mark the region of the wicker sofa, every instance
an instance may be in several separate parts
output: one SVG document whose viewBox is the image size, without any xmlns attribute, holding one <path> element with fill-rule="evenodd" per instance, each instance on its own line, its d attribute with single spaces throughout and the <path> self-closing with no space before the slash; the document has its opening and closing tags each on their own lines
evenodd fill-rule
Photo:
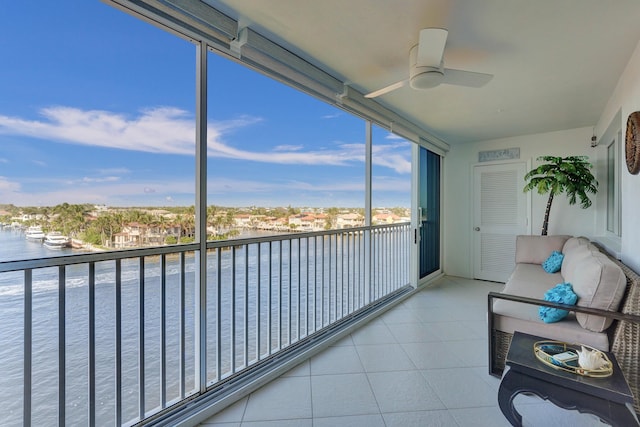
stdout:
<svg viewBox="0 0 640 427">
<path fill-rule="evenodd" d="M 510 342 L 514 331 L 519 331 L 552 339 L 586 344 L 615 354 L 636 399 L 634 407 L 640 415 L 640 276 L 628 267 L 585 238 L 565 236 L 518 236 L 516 243 L 516 267 L 501 293 L 490 292 L 488 297 L 489 351 L 489 373 L 498 376 L 502 374 Z M 571 282 L 579 299 L 577 305 L 569 306 L 545 301 L 541 299 L 547 289 L 564 282 Z M 538 306 L 558 308 L 568 308 L 571 312 L 567 318 L 555 323 L 545 323 L 538 318 Z M 541 265 L 554 249 L 565 255 L 560 272 L 552 274 L 545 272 Z"/>
</svg>

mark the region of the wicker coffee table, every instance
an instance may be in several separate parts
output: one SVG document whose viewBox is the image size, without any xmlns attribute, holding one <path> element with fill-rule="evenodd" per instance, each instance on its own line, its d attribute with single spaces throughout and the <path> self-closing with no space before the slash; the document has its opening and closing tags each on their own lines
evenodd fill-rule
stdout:
<svg viewBox="0 0 640 427">
<path fill-rule="evenodd" d="M 514 426 L 522 426 L 522 418 L 513 405 L 514 398 L 520 393 L 532 393 L 565 409 L 574 409 L 580 412 L 593 414 L 613 426 L 640 426 L 633 407 L 633 396 L 613 354 L 607 353 L 613 364 L 613 375 L 606 378 L 591 378 L 555 369 L 542 363 L 535 357 L 533 349 L 534 343 L 545 338 L 516 332 L 513 337 L 506 360 L 506 369 L 501 381 L 498 395 L 499 407 L 509 422 Z"/>
</svg>

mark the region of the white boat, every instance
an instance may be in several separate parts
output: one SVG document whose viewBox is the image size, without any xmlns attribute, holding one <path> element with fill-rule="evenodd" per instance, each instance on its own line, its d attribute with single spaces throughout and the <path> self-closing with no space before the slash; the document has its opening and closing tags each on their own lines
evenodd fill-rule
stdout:
<svg viewBox="0 0 640 427">
<path fill-rule="evenodd" d="M 40 226 L 31 226 L 26 229 L 25 235 L 27 240 L 31 241 L 40 242 L 40 243 L 45 239 L 45 235 Z"/>
<path fill-rule="evenodd" d="M 49 233 L 45 236 L 43 244 L 48 248 L 53 249 L 60 249 L 66 247 L 68 247 L 70 243 L 70 239 L 66 236 L 63 235 L 59 232 L 54 231 Z"/>
</svg>

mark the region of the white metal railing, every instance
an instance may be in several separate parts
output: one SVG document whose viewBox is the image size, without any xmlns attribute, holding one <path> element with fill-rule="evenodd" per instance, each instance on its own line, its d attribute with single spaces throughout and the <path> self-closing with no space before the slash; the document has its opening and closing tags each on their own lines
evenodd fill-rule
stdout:
<svg viewBox="0 0 640 427">
<path fill-rule="evenodd" d="M 410 226 L 408 223 L 207 243 L 205 317 L 200 316 L 198 244 L 87 254 L 0 263 L 0 309 L 17 314 L 0 326 L 0 339 L 5 350 L 2 359 L 7 376 L 0 376 L 0 397 L 5 408 L 1 425 L 131 425 L 168 410 L 274 356 L 409 284 Z M 203 343 L 199 338 L 201 329 L 205 331 Z"/>
</svg>

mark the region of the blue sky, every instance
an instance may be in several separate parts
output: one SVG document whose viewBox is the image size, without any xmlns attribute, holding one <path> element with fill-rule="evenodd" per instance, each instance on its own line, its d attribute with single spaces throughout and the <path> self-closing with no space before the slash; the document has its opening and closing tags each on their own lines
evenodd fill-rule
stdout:
<svg viewBox="0 0 640 427">
<path fill-rule="evenodd" d="M 166 206 L 194 204 L 195 74 L 195 45 L 96 0 L 63 0 L 55 2 L 4 2 L 0 8 L 0 158 L 0 203 L 12 203 L 21 206 L 49 206 L 61 203 L 96 203 L 117 206 Z M 208 203 L 226 206 L 331 206 L 364 207 L 364 121 L 212 53 L 209 57 L 208 132 Z M 410 143 L 374 126 L 374 206 L 409 206 Z"/>
</svg>

